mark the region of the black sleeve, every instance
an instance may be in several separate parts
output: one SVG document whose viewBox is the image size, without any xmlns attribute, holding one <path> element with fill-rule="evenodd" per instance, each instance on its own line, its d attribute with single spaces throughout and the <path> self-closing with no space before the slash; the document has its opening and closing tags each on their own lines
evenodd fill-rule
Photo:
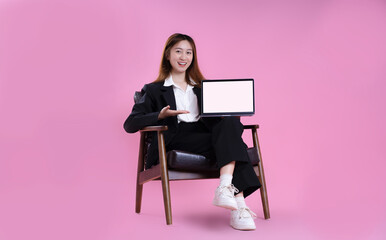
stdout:
<svg viewBox="0 0 386 240">
<path fill-rule="evenodd" d="M 132 111 L 128 118 L 126 120 L 124 124 L 124 128 L 126 132 L 131 133 L 137 132 L 139 130 L 147 126 L 154 125 L 159 125 L 161 121 L 158 121 L 158 117 L 160 112 L 156 108 L 155 100 L 151 93 L 150 89 L 146 84 L 141 91 L 143 95 L 141 99 L 133 106 Z"/>
</svg>

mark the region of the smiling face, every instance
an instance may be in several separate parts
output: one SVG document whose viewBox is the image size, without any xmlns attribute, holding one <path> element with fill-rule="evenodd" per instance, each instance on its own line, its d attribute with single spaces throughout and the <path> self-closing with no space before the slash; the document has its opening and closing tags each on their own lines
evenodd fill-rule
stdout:
<svg viewBox="0 0 386 240">
<path fill-rule="evenodd" d="M 193 50 L 191 44 L 186 40 L 182 40 L 177 43 L 171 48 L 170 53 L 168 59 L 172 67 L 172 72 L 177 73 L 184 73 L 188 69 L 192 62 L 193 58 Z"/>
<path fill-rule="evenodd" d="M 194 40 L 190 36 L 183 34 L 179 33 L 175 33 L 170 36 L 166 41 L 162 55 L 162 58 L 159 70 L 159 74 L 155 82 L 160 82 L 165 80 L 171 74 L 175 75 L 177 74 L 181 75 L 184 74 L 187 83 L 192 83 L 196 86 L 200 86 L 201 82 L 204 78 L 199 68 L 198 64 L 196 46 Z"/>
</svg>

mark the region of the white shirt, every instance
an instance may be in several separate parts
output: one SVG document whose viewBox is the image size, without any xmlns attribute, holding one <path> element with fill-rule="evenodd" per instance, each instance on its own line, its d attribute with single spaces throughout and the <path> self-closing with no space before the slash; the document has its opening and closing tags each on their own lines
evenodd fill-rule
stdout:
<svg viewBox="0 0 386 240">
<path fill-rule="evenodd" d="M 186 110 L 190 112 L 187 114 L 181 114 L 177 115 L 178 123 L 182 121 L 185 122 L 197 122 L 199 119 L 199 113 L 197 97 L 195 93 L 193 91 L 193 86 L 189 84 L 187 86 L 186 91 L 182 90 L 180 87 L 175 84 L 173 80 L 171 74 L 165 81 L 163 86 L 173 86 L 173 90 L 174 92 L 177 110 Z"/>
</svg>

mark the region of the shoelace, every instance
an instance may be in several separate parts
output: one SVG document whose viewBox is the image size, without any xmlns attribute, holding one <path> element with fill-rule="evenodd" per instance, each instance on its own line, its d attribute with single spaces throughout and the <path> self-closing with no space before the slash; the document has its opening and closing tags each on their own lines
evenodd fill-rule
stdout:
<svg viewBox="0 0 386 240">
<path fill-rule="evenodd" d="M 239 214 L 239 219 L 243 218 L 247 218 L 252 217 L 254 219 L 258 218 L 257 217 L 257 215 L 247 207 L 245 208 L 240 208 L 238 209 L 239 213 L 238 216 Z M 245 215 L 246 214 L 248 215 Z"/>
<path fill-rule="evenodd" d="M 220 193 L 224 193 L 224 189 L 225 191 L 226 189 L 230 191 L 229 192 L 231 193 L 231 195 L 230 197 L 234 197 L 234 193 L 238 193 L 240 191 L 232 184 L 231 184 L 227 186 L 221 186 L 220 189 Z"/>
</svg>

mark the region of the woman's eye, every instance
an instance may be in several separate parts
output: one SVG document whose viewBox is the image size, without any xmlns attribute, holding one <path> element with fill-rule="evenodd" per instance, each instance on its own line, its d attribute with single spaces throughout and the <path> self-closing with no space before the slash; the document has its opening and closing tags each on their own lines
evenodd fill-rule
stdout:
<svg viewBox="0 0 386 240">
<path fill-rule="evenodd" d="M 177 54 L 178 53 L 182 52 L 180 50 L 176 50 Z"/>
<path fill-rule="evenodd" d="M 191 55 L 193 53 L 191 52 L 187 52 L 188 55 Z"/>
</svg>

